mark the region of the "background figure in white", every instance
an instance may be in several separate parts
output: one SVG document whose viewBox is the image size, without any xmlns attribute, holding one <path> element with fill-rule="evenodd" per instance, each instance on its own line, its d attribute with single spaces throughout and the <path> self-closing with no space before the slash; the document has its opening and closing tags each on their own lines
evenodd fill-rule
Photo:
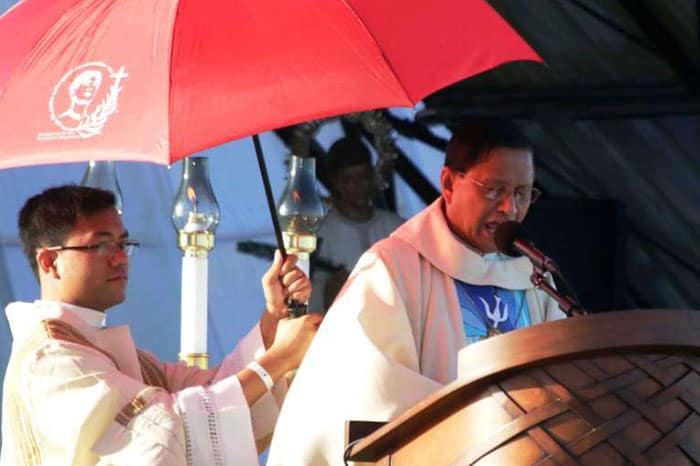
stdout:
<svg viewBox="0 0 700 466">
<path fill-rule="evenodd" d="M 327 154 L 326 163 L 332 204 L 318 231 L 319 245 L 314 257 L 318 258 L 312 272 L 313 289 L 310 309 L 327 311 L 360 256 L 376 242 L 386 237 L 404 221 L 393 212 L 374 206 L 373 199 L 375 192 L 374 173 L 369 150 L 360 138 L 353 137 L 345 137 L 336 141 L 330 148 Z M 328 265 L 336 266 L 336 270 L 329 270 Z"/>
</svg>

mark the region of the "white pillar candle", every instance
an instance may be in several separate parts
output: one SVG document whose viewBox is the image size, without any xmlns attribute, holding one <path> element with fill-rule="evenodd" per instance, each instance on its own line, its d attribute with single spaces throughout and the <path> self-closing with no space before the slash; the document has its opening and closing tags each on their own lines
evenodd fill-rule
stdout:
<svg viewBox="0 0 700 466">
<path fill-rule="evenodd" d="M 308 278 L 310 275 L 310 263 L 309 256 L 300 254 L 297 261 L 297 265 L 305 274 Z"/>
<path fill-rule="evenodd" d="M 207 299 L 208 261 L 207 257 L 192 257 L 185 254 L 182 260 L 181 325 L 181 354 L 202 353 L 207 353 Z"/>
</svg>

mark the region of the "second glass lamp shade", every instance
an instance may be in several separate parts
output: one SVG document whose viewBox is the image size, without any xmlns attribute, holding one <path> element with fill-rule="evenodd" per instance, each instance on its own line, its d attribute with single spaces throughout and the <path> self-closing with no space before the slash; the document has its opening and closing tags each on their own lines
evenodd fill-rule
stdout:
<svg viewBox="0 0 700 466">
<path fill-rule="evenodd" d="M 290 176 L 279 203 L 278 208 L 278 216 L 286 250 L 290 253 L 305 256 L 314 251 L 316 247 L 316 233 L 325 214 L 325 210 L 317 189 L 315 170 L 315 159 L 310 157 L 299 157 L 292 154 L 290 164 Z"/>
</svg>

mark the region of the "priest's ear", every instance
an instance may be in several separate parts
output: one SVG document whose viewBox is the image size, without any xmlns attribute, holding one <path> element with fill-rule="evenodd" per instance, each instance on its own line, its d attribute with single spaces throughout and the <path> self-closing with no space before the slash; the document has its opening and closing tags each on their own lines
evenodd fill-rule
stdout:
<svg viewBox="0 0 700 466">
<path fill-rule="evenodd" d="M 446 201 L 450 202 L 452 197 L 455 177 L 455 173 L 451 169 L 447 167 L 443 167 L 441 172 L 440 179 L 442 194 Z"/>
<path fill-rule="evenodd" d="M 56 264 L 56 260 L 58 256 L 58 251 L 52 251 L 46 248 L 41 248 L 37 250 L 37 263 L 39 275 L 50 273 L 54 278 L 58 278 L 58 272 Z"/>
</svg>

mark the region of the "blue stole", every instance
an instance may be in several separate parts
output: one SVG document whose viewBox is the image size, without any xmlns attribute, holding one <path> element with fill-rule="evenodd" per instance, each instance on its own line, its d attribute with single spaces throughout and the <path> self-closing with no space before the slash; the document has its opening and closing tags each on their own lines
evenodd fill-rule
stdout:
<svg viewBox="0 0 700 466">
<path fill-rule="evenodd" d="M 502 333 L 515 329 L 529 326 L 531 322 L 528 306 L 524 290 L 510 290 L 492 286 L 467 284 L 454 278 L 458 299 L 462 314 L 462 318 L 467 344 L 475 343 L 487 336 L 488 328 L 495 327 Z"/>
</svg>

